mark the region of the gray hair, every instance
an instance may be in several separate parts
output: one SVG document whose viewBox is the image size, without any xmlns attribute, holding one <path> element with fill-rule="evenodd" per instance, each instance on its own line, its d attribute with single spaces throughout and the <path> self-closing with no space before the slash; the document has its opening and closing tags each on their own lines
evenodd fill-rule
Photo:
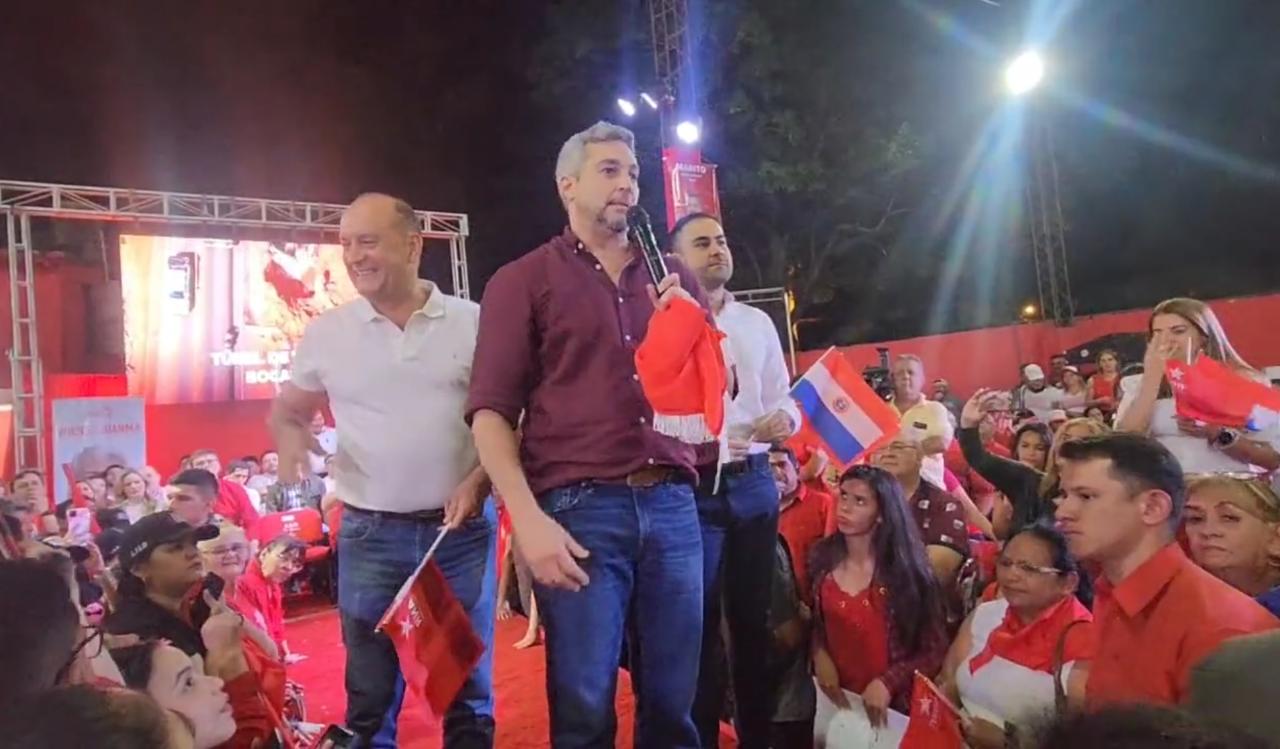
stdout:
<svg viewBox="0 0 1280 749">
<path fill-rule="evenodd" d="M 573 177 L 579 174 L 586 159 L 586 146 L 593 143 L 622 142 L 631 150 L 635 152 L 635 137 L 632 131 L 622 126 L 601 120 L 585 130 L 571 136 L 562 146 L 556 163 L 555 174 L 556 182 L 565 177 Z"/>
</svg>

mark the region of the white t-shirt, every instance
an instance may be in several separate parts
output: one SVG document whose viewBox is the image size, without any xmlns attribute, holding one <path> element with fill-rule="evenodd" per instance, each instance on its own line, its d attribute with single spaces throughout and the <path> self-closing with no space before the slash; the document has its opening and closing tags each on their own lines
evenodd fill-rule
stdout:
<svg viewBox="0 0 1280 749">
<path fill-rule="evenodd" d="M 972 614 L 970 650 L 956 669 L 955 681 L 964 710 L 972 716 L 1002 726 L 1007 720 L 1021 726 L 1036 724 L 1055 709 L 1053 679 L 1050 673 L 1031 669 L 998 656 L 971 674 L 970 661 L 984 649 L 990 635 L 1002 622 L 1009 606 L 1005 598 L 979 604 Z M 1064 664 L 1061 673 L 1064 690 L 1075 661 Z"/>
<path fill-rule="evenodd" d="M 479 464 L 471 433 L 463 419 L 478 328 L 479 305 L 446 294 L 423 281 L 430 294 L 425 305 L 411 317 L 403 330 L 377 312 L 363 297 L 324 313 L 309 325 L 295 354 L 291 381 L 302 390 L 327 393 L 336 424 L 338 443 L 332 467 L 337 493 L 353 507 L 392 512 L 408 512 L 441 508 L 461 480 Z"/>
<path fill-rule="evenodd" d="M 797 430 L 801 421 L 798 408 L 790 395 L 789 377 L 777 331 L 768 315 L 759 309 L 729 299 L 715 318 L 716 326 L 727 335 L 729 353 L 736 377 L 737 395 L 730 403 L 727 411 L 726 428 L 731 436 L 738 432 L 749 432 L 757 419 L 781 409 L 790 415 Z M 749 453 L 766 453 L 769 446 L 764 443 L 752 443 Z"/>
<path fill-rule="evenodd" d="M 1034 413 L 1038 420 L 1047 424 L 1051 412 L 1059 408 L 1065 394 L 1060 388 L 1047 385 L 1040 392 L 1033 391 L 1024 384 L 1021 389 L 1023 408 Z"/>
<path fill-rule="evenodd" d="M 1260 474 L 1267 472 L 1260 467 L 1240 461 L 1209 445 L 1206 438 L 1185 434 L 1178 428 L 1175 400 L 1171 397 L 1158 399 L 1155 404 L 1147 434 L 1157 440 L 1177 458 L 1185 474 L 1249 473 Z M 1130 375 L 1121 381 L 1122 398 L 1116 412 L 1116 423 L 1120 422 L 1136 399 L 1140 386 L 1142 375 Z M 1241 439 L 1254 439 L 1258 441 L 1268 441 L 1264 435 L 1244 435 Z"/>
</svg>

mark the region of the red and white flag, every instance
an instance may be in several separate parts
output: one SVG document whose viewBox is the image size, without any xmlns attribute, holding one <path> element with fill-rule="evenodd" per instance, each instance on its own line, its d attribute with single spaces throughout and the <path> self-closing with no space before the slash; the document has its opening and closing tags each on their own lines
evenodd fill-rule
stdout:
<svg viewBox="0 0 1280 749">
<path fill-rule="evenodd" d="M 962 749 L 965 745 L 960 726 L 960 713 L 928 678 L 916 671 L 914 679 L 909 721 L 905 732 L 899 745 L 900 749 Z"/>
<path fill-rule="evenodd" d="M 443 528 L 417 569 L 404 584 L 376 627 L 388 635 L 394 644 L 406 684 L 425 701 L 436 715 L 443 716 L 483 653 L 484 645 L 476 635 L 466 612 L 456 598 L 432 556 L 447 532 Z"/>
<path fill-rule="evenodd" d="M 1220 362 L 1202 355 L 1191 365 L 1178 361 L 1169 361 L 1166 365 L 1166 376 L 1174 395 L 1177 415 L 1184 418 L 1219 426 L 1247 429 L 1254 432 L 1274 429 L 1280 422 L 1280 391 L 1236 372 Z"/>
</svg>

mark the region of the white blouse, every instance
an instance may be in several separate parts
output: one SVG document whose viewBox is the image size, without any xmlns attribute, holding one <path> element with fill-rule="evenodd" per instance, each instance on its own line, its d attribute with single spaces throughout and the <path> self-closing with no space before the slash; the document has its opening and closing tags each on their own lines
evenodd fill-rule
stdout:
<svg viewBox="0 0 1280 749">
<path fill-rule="evenodd" d="M 1206 438 L 1184 434 L 1178 427 L 1174 398 L 1159 398 L 1155 404 L 1147 434 L 1157 440 L 1177 458 L 1185 474 L 1265 473 L 1264 469 L 1238 460 L 1210 446 Z M 1123 379 L 1120 385 L 1123 395 L 1116 413 L 1116 423 L 1121 420 L 1135 401 L 1142 375 L 1132 375 Z M 1260 439 L 1256 436 L 1249 435 L 1245 439 Z"/>
<path fill-rule="evenodd" d="M 1036 723 L 1047 717 L 1051 717 L 1055 707 L 1052 674 L 1031 669 L 998 656 L 993 658 L 974 673 L 970 672 L 970 661 L 985 649 L 989 636 L 1003 621 L 1008 608 L 1007 600 L 997 599 L 979 605 L 972 614 L 970 650 L 956 670 L 955 680 L 964 710 L 971 716 L 1002 726 L 1008 721 L 1020 726 Z M 1064 664 L 1061 674 L 1064 690 L 1075 661 Z"/>
</svg>

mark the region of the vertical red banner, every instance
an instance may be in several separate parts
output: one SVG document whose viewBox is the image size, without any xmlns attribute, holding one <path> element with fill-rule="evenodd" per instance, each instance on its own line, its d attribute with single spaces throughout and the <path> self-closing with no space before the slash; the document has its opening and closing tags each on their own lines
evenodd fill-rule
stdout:
<svg viewBox="0 0 1280 749">
<path fill-rule="evenodd" d="M 663 150 L 664 191 L 666 200 L 668 229 L 672 228 L 679 219 L 691 213 L 706 213 L 719 218 L 721 214 L 716 179 L 716 165 L 702 162 L 700 151 L 668 148 Z"/>
</svg>

